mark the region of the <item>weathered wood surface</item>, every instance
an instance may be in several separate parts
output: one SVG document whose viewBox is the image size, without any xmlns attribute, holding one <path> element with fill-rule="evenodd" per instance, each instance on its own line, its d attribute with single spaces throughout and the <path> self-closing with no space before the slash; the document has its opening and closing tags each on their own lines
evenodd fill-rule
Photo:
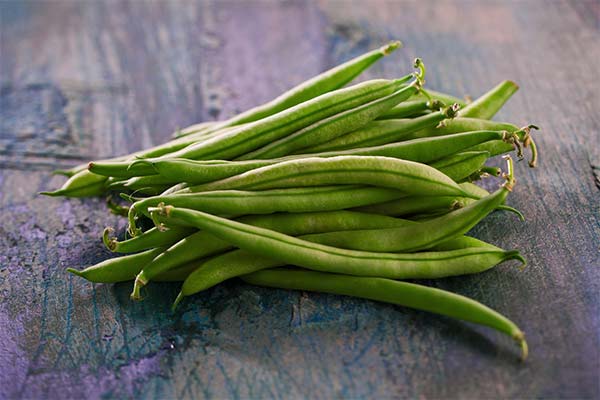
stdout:
<svg viewBox="0 0 600 400">
<path fill-rule="evenodd" d="M 599 193 L 592 166 L 600 164 L 599 121 L 600 7 L 598 1 L 550 2 L 281 2 L 38 2 L 4 1 L 0 3 L 0 233 L 0 398 L 150 397 L 154 398 L 421 397 L 425 398 L 542 397 L 599 398 L 600 331 Z M 530 262 L 523 273 L 508 264 L 481 275 L 438 281 L 435 285 L 476 298 L 512 318 L 526 331 L 532 354 L 525 365 L 516 360 L 517 350 L 510 341 L 485 329 L 419 312 L 351 298 L 260 289 L 233 281 L 188 300 L 174 316 L 168 310 L 178 285 L 150 285 L 145 301 L 133 304 L 128 298 L 130 284 L 93 286 L 64 273 L 65 267 L 89 265 L 110 256 L 98 240 L 103 226 L 124 224 L 106 211 L 101 199 L 71 200 L 40 198 L 35 192 L 58 187 L 64 179 L 50 176 L 50 170 L 95 158 L 123 154 L 166 140 L 174 129 L 203 120 L 227 116 L 264 101 L 320 71 L 395 37 L 404 41 L 406 47 L 365 75 L 395 77 L 408 71 L 411 58 L 420 56 L 427 62 L 429 87 L 476 96 L 507 77 L 521 84 L 521 90 L 497 117 L 521 124 L 536 122 L 544 129 L 538 136 L 542 157 L 537 171 L 518 165 L 518 186 L 508 202 L 527 212 L 526 224 L 504 214 L 494 214 L 475 229 L 474 235 L 507 248 L 519 247 Z"/>
</svg>

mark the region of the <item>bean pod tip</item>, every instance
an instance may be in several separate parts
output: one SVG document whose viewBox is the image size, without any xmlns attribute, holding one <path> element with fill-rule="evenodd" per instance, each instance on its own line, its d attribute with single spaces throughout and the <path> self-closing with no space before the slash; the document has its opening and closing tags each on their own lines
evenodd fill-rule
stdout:
<svg viewBox="0 0 600 400">
<path fill-rule="evenodd" d="M 84 274 L 80 271 L 74 268 L 67 268 L 66 271 L 70 273 L 80 277 L 85 278 Z"/>
<path fill-rule="evenodd" d="M 172 312 L 176 312 L 175 311 L 178 305 L 183 299 L 185 297 L 183 293 L 184 292 L 180 292 L 177 296 L 171 307 Z"/>
</svg>

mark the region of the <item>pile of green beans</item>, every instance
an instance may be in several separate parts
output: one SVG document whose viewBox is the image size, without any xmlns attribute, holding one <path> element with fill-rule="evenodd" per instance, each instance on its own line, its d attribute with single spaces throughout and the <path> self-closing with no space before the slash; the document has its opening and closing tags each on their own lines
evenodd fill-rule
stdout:
<svg viewBox="0 0 600 400">
<path fill-rule="evenodd" d="M 42 194 L 69 197 L 107 196 L 111 211 L 128 217 L 129 227 L 121 240 L 110 227 L 105 229 L 102 239 L 107 249 L 122 255 L 81 270 L 69 267 L 70 272 L 96 284 L 133 281 L 132 300 L 142 300 L 143 287 L 154 281 L 183 282 L 174 309 L 182 300 L 235 277 L 253 285 L 354 296 L 428 311 L 487 326 L 512 337 L 520 346 L 523 359 L 528 351 L 523 332 L 511 320 L 474 300 L 408 280 L 433 279 L 484 272 L 505 261 L 518 260 L 523 267 L 527 263 L 518 250 L 507 250 L 465 235 L 491 212 L 505 210 L 524 215 L 504 203 L 515 185 L 512 151 L 521 159 L 525 148 L 531 151 L 530 167 L 536 166 L 537 148 L 531 134 L 534 124 L 520 128 L 510 123 L 490 120 L 519 88 L 511 81 L 503 81 L 470 104 L 451 95 L 424 88 L 426 69 L 420 58 L 414 61 L 416 71 L 396 79 L 375 79 L 345 86 L 366 69 L 401 46 L 395 41 L 311 78 L 271 101 L 223 121 L 202 122 L 177 131 L 169 142 L 128 155 L 91 163 L 56 172 L 69 178 L 60 189 Z M 472 182 L 487 178 L 505 181 L 493 194 Z M 498 154 L 506 157 L 506 171 L 492 164 Z"/>
</svg>

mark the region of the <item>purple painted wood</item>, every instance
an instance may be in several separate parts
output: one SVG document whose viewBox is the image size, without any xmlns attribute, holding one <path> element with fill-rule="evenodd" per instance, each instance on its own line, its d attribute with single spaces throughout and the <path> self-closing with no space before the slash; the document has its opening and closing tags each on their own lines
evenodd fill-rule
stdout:
<svg viewBox="0 0 600 400">
<path fill-rule="evenodd" d="M 33 2 L 5 1 L 0 3 L 0 332 L 0 398 L 150 397 L 154 398 L 361 397 L 550 397 L 599 398 L 600 208 L 592 167 L 600 165 L 597 64 L 600 59 L 600 13 L 597 1 L 557 2 L 266 2 Z M 508 202 L 526 212 L 526 224 L 504 214 L 494 214 L 474 230 L 476 236 L 507 248 L 519 247 L 529 260 L 529 267 L 522 273 L 509 264 L 473 277 L 447 279 L 433 284 L 477 299 L 513 318 L 527 333 L 532 355 L 526 364 L 517 363 L 513 343 L 489 330 L 411 310 L 344 297 L 259 289 L 232 281 L 191 299 L 174 316 L 167 311 L 178 285 L 151 284 L 142 303 L 129 302 L 130 284 L 93 286 L 64 273 L 65 267 L 89 265 L 108 257 L 98 238 L 105 225 L 124 227 L 124 222 L 106 212 L 101 199 L 71 200 L 40 198 L 34 193 L 59 186 L 63 178 L 50 176 L 50 170 L 94 158 L 123 154 L 166 140 L 173 130 L 204 119 L 222 118 L 269 99 L 297 82 L 390 39 L 402 39 L 407 47 L 367 72 L 366 77 L 406 74 L 412 57 L 420 56 L 428 63 L 428 86 L 458 94 L 478 95 L 505 78 L 517 81 L 522 89 L 497 117 L 521 124 L 536 122 L 544 129 L 538 136 L 543 158 L 537 171 L 518 165 L 518 186 Z"/>
</svg>

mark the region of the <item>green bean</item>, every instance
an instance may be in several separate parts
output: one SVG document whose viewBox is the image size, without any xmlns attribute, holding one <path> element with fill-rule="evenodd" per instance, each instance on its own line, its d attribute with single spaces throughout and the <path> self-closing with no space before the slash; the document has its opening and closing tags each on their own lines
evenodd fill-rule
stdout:
<svg viewBox="0 0 600 400">
<path fill-rule="evenodd" d="M 196 260 L 196 261 L 184 264 L 176 267 L 170 270 L 156 276 L 152 281 L 159 282 L 182 282 L 186 280 L 189 275 L 197 269 L 199 263 L 203 262 L 200 260 Z M 140 269 L 138 273 L 142 270 Z"/>
<path fill-rule="evenodd" d="M 440 110 L 444 105 L 441 101 L 435 100 L 407 100 L 395 106 L 377 118 L 378 120 L 412 118 L 420 116 L 428 112 Z"/>
<path fill-rule="evenodd" d="M 490 157 L 510 152 L 516 145 L 519 159 L 523 157 L 520 143 L 514 140 L 508 141 L 490 140 L 490 141 L 478 144 L 468 149 L 468 151 L 487 151 L 490 153 Z M 531 158 L 528 165 L 533 168 L 536 167 L 538 156 L 537 147 L 531 136 L 531 129 L 538 129 L 538 127 L 534 125 L 525 126 L 515 133 L 522 142 L 524 147 L 531 147 Z"/>
<path fill-rule="evenodd" d="M 477 199 L 490 195 L 488 191 L 471 183 L 466 182 L 458 184 L 461 188 L 470 194 L 471 198 L 456 196 L 410 196 L 382 203 L 359 207 L 354 210 L 369 213 L 379 214 L 397 217 L 402 216 L 406 216 L 423 213 L 429 213 L 441 210 L 448 212 L 456 209 L 461 208 Z"/>
<path fill-rule="evenodd" d="M 195 232 L 195 229 L 188 227 L 180 227 L 178 226 L 163 232 L 156 228 L 153 228 L 135 237 L 120 241 L 115 237 L 111 236 L 115 231 L 111 228 L 106 228 L 103 233 L 103 243 L 111 252 L 126 253 L 133 253 L 157 247 L 168 247 Z"/>
<path fill-rule="evenodd" d="M 420 89 L 420 83 L 415 82 L 415 84 L 404 87 L 389 95 L 332 116 L 318 122 L 249 153 L 237 158 L 238 160 L 265 159 L 284 156 L 312 146 L 316 143 L 322 143 L 333 140 L 354 130 L 362 127 L 395 105 L 405 100 Z"/>
<path fill-rule="evenodd" d="M 77 173 L 70 177 L 60 189 L 51 192 L 47 191 L 40 192 L 40 194 L 54 197 L 57 196 L 80 197 L 97 196 L 103 194 L 106 189 L 106 177 L 90 173 L 85 170 Z"/>
<path fill-rule="evenodd" d="M 122 189 L 137 190 L 149 187 L 154 187 L 162 185 L 171 185 L 175 182 L 181 182 L 181 177 L 180 177 L 174 181 L 172 178 L 159 175 L 149 175 L 147 176 L 135 177 L 123 180 L 114 180 L 107 186 L 111 189 Z"/>
<path fill-rule="evenodd" d="M 191 273 L 184 282 L 176 304 L 184 296 L 189 296 L 214 286 L 226 280 L 257 271 L 286 265 L 286 263 L 296 264 L 312 270 L 359 276 L 369 276 L 394 279 L 431 279 L 483 272 L 502 262 L 514 259 L 526 263 L 518 251 L 506 251 L 491 247 L 468 247 L 456 250 L 417 253 L 413 254 L 380 253 L 346 250 L 334 248 L 325 254 L 314 255 L 314 257 L 302 257 L 291 254 L 285 259 L 252 251 L 236 250 L 201 261 L 195 271 Z M 323 244 L 321 234 L 302 236 L 298 239 Z"/>
<path fill-rule="evenodd" d="M 98 196 L 104 194 L 109 187 L 106 176 L 94 173 L 88 170 L 90 164 L 86 163 L 72 168 L 73 169 L 57 172 L 70 177 L 61 188 L 52 192 L 43 192 L 39 194 L 53 196 L 80 197 L 85 197 Z M 127 155 L 105 160 L 95 161 L 95 163 L 104 163 L 113 164 L 117 163 L 128 164 L 136 157 L 156 157 L 185 148 L 191 144 L 198 142 L 198 137 L 194 135 L 177 139 L 155 147 Z"/>
<path fill-rule="evenodd" d="M 405 137 L 426 127 L 434 127 L 443 120 L 454 117 L 458 109 L 458 105 L 453 105 L 442 110 L 412 119 L 384 121 L 374 121 L 367 125 L 330 141 L 324 141 L 314 146 L 300 150 L 304 153 L 312 153 L 336 151 L 383 145 L 401 140 Z"/>
<path fill-rule="evenodd" d="M 327 158 L 309 158 L 287 161 L 253 170 L 240 175 L 201 185 L 194 186 L 181 190 L 179 194 L 218 190 L 245 189 L 260 190 L 292 187 L 319 186 L 335 184 L 354 184 L 375 185 L 381 187 L 395 188 L 408 194 L 451 195 L 460 195 L 464 193 L 456 183 L 442 173 L 427 165 L 393 158 L 370 156 L 340 156 Z"/>
<path fill-rule="evenodd" d="M 253 122 L 260 119 L 267 117 L 301 103 L 331 91 L 341 88 L 378 60 L 394 51 L 402 45 L 400 41 L 392 41 L 386 45 L 371 51 L 337 66 L 308 80 L 293 88 L 271 101 L 258 107 L 249 110 L 227 121 L 228 126 L 237 125 L 241 123 Z"/>
<path fill-rule="evenodd" d="M 194 124 L 182 129 L 178 129 L 171 135 L 175 138 L 177 138 L 190 135 L 190 134 L 203 133 L 208 134 L 214 131 L 214 128 L 222 127 L 223 121 L 205 121 L 198 123 Z"/>
<path fill-rule="evenodd" d="M 468 236 L 462 235 L 464 236 L 455 237 L 438 244 L 429 249 L 429 251 L 446 251 L 463 249 L 479 247 L 477 248 L 485 248 L 497 250 L 503 250 L 496 246 L 481 240 Z M 523 265 L 526 263 L 522 261 Z"/>
<path fill-rule="evenodd" d="M 380 186 L 394 187 L 400 189 L 401 181 L 389 176 L 391 169 L 358 170 L 357 168 L 337 171 L 342 175 L 342 179 L 335 180 L 334 170 L 324 168 L 320 170 L 318 165 L 313 165 L 315 171 L 309 170 L 305 164 L 315 159 L 310 157 L 300 158 L 275 163 L 259 168 L 254 168 L 244 173 L 209 183 L 192 186 L 180 184 L 161 194 L 185 194 L 216 190 L 245 189 L 257 190 L 261 189 L 287 187 L 300 187 L 305 185 L 316 186 L 329 182 L 338 184 L 351 182 L 358 183 L 362 182 L 366 184 L 376 182 Z M 476 173 L 480 173 L 484 163 L 488 157 L 488 152 L 476 152 L 472 151 L 454 154 L 436 161 L 434 168 L 454 181 L 459 182 Z M 386 152 L 398 156 L 403 154 L 408 158 L 419 153 L 409 150 L 420 150 L 390 146 L 385 149 L 364 148 L 362 152 Z M 439 154 L 433 151 L 436 146 L 429 146 L 432 151 L 428 154 L 422 154 L 422 158 L 436 157 L 447 152 L 461 142 L 455 142 L 445 148 L 440 148 Z M 329 166 L 340 160 L 333 156 L 325 158 L 317 158 L 325 166 L 325 160 L 329 160 Z M 243 169 L 260 164 L 251 162 L 245 165 L 231 165 L 230 171 L 236 168 Z M 372 156 L 354 156 L 362 159 L 359 163 Z M 368 178 L 370 173 L 378 175 L 372 179 Z M 339 166 L 347 169 L 350 164 L 344 166 L 342 161 Z M 312 175 L 312 180 L 306 179 L 306 175 Z M 406 164 L 406 160 L 395 160 L 399 162 Z M 302 167 L 302 172 L 294 172 Z M 221 169 L 216 172 L 223 172 L 227 169 Z M 298 168 L 294 168 L 292 164 L 297 164 Z M 205 169 L 201 174 L 207 174 Z M 291 172 L 286 177 L 286 171 Z M 244 187 L 239 186 L 246 183 Z M 462 142 L 463 147 L 466 142 Z"/>
<path fill-rule="evenodd" d="M 351 210 L 369 213 L 385 215 L 397 217 L 404 217 L 442 210 L 446 212 L 461 208 L 470 203 L 468 198 L 460 196 L 409 196 L 381 203 L 358 207 Z"/>
<path fill-rule="evenodd" d="M 306 81 L 287 91 L 275 99 L 260 106 L 251 109 L 220 123 L 218 127 L 236 126 L 240 124 L 252 122 L 267 117 L 330 91 L 341 88 L 381 58 L 391 53 L 402 45 L 400 41 L 392 41 L 386 45 L 371 51 L 337 66 L 314 77 Z M 193 130 L 193 126 L 184 131 Z M 181 132 L 185 135 L 187 132 Z"/>
<path fill-rule="evenodd" d="M 409 196 L 382 203 L 359 207 L 353 210 L 363 212 L 398 217 L 403 217 L 413 219 L 420 219 L 424 216 L 429 219 L 433 216 L 439 216 L 473 203 L 476 200 L 491 194 L 486 190 L 469 182 L 463 182 L 458 185 L 471 195 L 469 197 L 443 196 L 430 197 L 426 196 Z M 502 204 L 495 209 L 509 211 L 515 213 L 522 221 L 526 220 L 520 211 Z"/>
<path fill-rule="evenodd" d="M 518 85 L 511 81 L 506 80 L 500 83 L 496 86 L 463 109 L 459 111 L 459 116 L 463 117 L 487 119 L 491 119 L 513 95 L 519 88 Z"/>
<path fill-rule="evenodd" d="M 470 176 L 475 172 L 479 171 L 484 165 L 489 156 L 489 152 L 461 152 L 444 158 L 432 163 L 431 166 L 441 171 L 446 175 L 455 181 L 459 182 Z"/>
<path fill-rule="evenodd" d="M 202 267 L 203 263 L 208 260 L 200 259 L 180 265 L 174 268 L 157 275 L 157 276 L 152 279 L 157 282 L 183 282 L 189 277 L 191 273 Z M 498 249 L 497 247 L 471 237 L 463 236 L 464 237 L 455 238 L 434 247 L 432 250 L 453 250 L 471 247 L 488 247 Z"/>
<path fill-rule="evenodd" d="M 345 211 L 261 215 L 251 215 L 239 218 L 239 222 L 296 236 L 312 233 L 358 229 L 392 227 L 404 226 L 415 222 L 384 216 Z M 205 231 L 198 231 L 175 244 L 144 267 L 142 271 L 137 275 L 133 291 L 131 295 L 132 299 L 140 299 L 140 289 L 155 277 L 183 264 L 229 250 L 233 247 L 229 242 L 224 241 Z"/>
<path fill-rule="evenodd" d="M 342 185 L 338 186 L 280 189 L 260 191 L 247 191 L 233 190 L 185 194 L 177 194 L 147 198 L 134 203 L 130 208 L 129 223 L 132 236 L 139 234 L 135 226 L 136 213 L 141 212 L 149 216 L 148 207 L 155 207 L 162 203 L 188 208 L 231 217 L 249 214 L 268 214 L 276 212 L 299 212 L 332 211 L 355 207 L 382 202 L 405 196 L 401 191 L 385 188 Z"/>
<path fill-rule="evenodd" d="M 444 121 L 436 127 L 427 128 L 411 134 L 406 137 L 405 140 L 445 135 L 466 132 L 484 130 L 503 131 L 514 132 L 519 131 L 518 127 L 510 123 L 498 122 L 475 118 L 458 117 L 456 118 Z"/>
<path fill-rule="evenodd" d="M 83 278 L 91 282 L 102 283 L 115 283 L 134 279 L 136 275 L 142 267 L 148 263 L 164 250 L 164 248 L 156 248 L 143 252 L 115 258 L 109 259 L 80 271 L 73 268 L 67 268 L 67 271 Z"/>
<path fill-rule="evenodd" d="M 465 182 L 459 184 L 460 187 L 471 194 L 473 198 L 481 198 L 489 195 L 490 193 L 485 189 L 475 184 L 469 182 Z"/>
<path fill-rule="evenodd" d="M 438 289 L 410 283 L 378 278 L 357 277 L 298 270 L 282 270 L 276 269 L 256 272 L 242 277 L 245 282 L 255 285 L 287 289 L 322 292 L 364 298 L 430 312 L 490 327 L 513 338 L 521 348 L 521 357 L 524 361 L 528 354 L 528 349 L 523 332 L 511 321 L 499 313 L 480 303 L 469 298 Z"/>
<path fill-rule="evenodd" d="M 413 99 L 418 100 L 416 99 L 432 101 L 431 100 L 440 102 L 447 105 L 456 103 L 463 107 L 467 106 L 467 102 L 463 99 L 444 93 L 432 90 L 428 88 L 427 90 L 423 90 L 418 94 L 413 97 Z"/>
<path fill-rule="evenodd" d="M 141 272 L 146 263 L 147 259 L 150 255 L 141 255 L 130 260 L 123 257 L 112 259 L 114 261 L 106 261 L 100 266 L 88 267 L 88 271 L 82 274 L 77 270 L 69 269 L 69 271 L 90 281 L 99 283 L 103 282 L 108 283 L 113 283 L 129 281 L 133 279 L 132 276 Z M 182 282 L 186 280 L 190 274 L 199 268 L 206 260 L 194 260 L 194 261 L 183 264 L 155 276 L 152 280 L 159 282 Z M 497 248 L 482 241 L 464 236 L 450 240 L 439 245 L 434 248 L 436 250 L 452 250 L 471 247 L 484 247 Z M 406 219 L 405 222 L 411 222 Z"/>
<path fill-rule="evenodd" d="M 393 93 L 406 81 L 410 79 L 415 75 L 411 74 L 403 78 L 392 80 L 371 80 L 346 88 L 327 93 L 297 105 L 273 115 L 232 130 L 170 154 L 169 157 L 199 159 L 231 159 L 242 155 L 274 141 L 325 118 Z M 102 175 L 124 177 L 151 175 L 155 173 L 151 167 L 145 164 L 125 162 L 115 163 L 98 163 L 94 162 L 89 165 L 90 171 Z M 422 79 L 417 75 L 416 80 Z"/>
</svg>

